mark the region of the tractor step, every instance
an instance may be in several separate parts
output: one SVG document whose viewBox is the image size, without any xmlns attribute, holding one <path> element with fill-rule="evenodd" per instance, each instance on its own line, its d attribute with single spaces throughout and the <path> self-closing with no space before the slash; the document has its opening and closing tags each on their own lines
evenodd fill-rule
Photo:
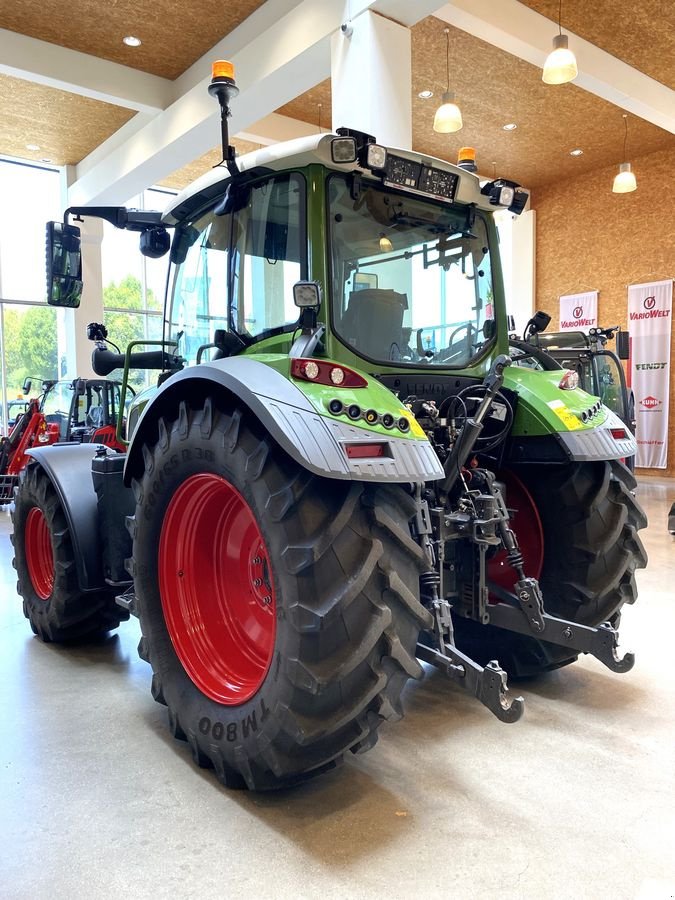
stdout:
<svg viewBox="0 0 675 900">
<path fill-rule="evenodd" d="M 416 655 L 421 659 L 438 667 L 453 681 L 468 693 L 475 697 L 503 722 L 512 723 L 520 719 L 524 710 L 524 701 L 522 697 L 508 697 L 507 675 L 496 660 L 490 661 L 485 668 L 461 652 L 452 644 L 444 642 L 444 653 L 421 643 L 417 645 Z"/>
<path fill-rule="evenodd" d="M 131 586 L 121 594 L 115 596 L 115 603 L 124 609 L 128 611 L 131 615 L 138 616 L 135 606 L 135 602 L 136 598 L 133 590 L 133 586 Z"/>
</svg>

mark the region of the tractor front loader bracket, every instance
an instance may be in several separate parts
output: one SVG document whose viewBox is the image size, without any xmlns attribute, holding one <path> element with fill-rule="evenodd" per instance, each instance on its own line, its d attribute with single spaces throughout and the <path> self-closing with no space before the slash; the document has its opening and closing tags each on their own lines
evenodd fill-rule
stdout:
<svg viewBox="0 0 675 900">
<path fill-rule="evenodd" d="M 453 645 L 444 642 L 444 653 L 425 645 L 418 644 L 416 653 L 419 658 L 438 667 L 453 681 L 483 704 L 500 720 L 507 723 L 513 723 L 520 719 L 524 710 L 524 701 L 522 697 L 509 698 L 506 672 L 500 667 L 497 661 L 491 661 L 484 668 L 461 652 Z"/>
</svg>

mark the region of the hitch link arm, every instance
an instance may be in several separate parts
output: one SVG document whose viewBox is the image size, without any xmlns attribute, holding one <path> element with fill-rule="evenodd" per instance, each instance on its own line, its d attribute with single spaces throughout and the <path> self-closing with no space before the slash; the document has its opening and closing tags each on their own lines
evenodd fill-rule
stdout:
<svg viewBox="0 0 675 900">
<path fill-rule="evenodd" d="M 444 643 L 444 653 L 424 645 L 418 643 L 416 653 L 419 658 L 438 667 L 453 681 L 471 695 L 475 697 L 485 706 L 502 722 L 513 723 L 520 719 L 524 710 L 524 699 L 520 696 L 513 698 L 507 697 L 506 673 L 499 665 L 497 661 L 491 661 L 484 668 L 464 654 L 452 645 Z"/>
<path fill-rule="evenodd" d="M 634 665 L 635 655 L 629 651 L 621 658 L 618 654 L 618 631 L 608 623 L 593 627 L 572 622 L 542 613 L 543 629 L 537 628 L 525 612 L 518 608 L 511 602 L 500 602 L 489 606 L 490 624 L 526 635 L 535 634 L 537 638 L 584 653 L 589 653 L 614 672 L 622 674 L 628 672 Z M 492 583 L 489 590 L 496 595 L 511 601 L 513 597 Z"/>
</svg>

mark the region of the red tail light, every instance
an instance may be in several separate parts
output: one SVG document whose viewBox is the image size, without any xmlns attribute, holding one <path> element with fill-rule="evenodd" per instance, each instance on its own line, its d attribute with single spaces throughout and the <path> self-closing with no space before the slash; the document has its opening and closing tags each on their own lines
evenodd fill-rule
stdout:
<svg viewBox="0 0 675 900">
<path fill-rule="evenodd" d="M 367 387 L 368 381 L 357 373 L 347 367 L 316 359 L 293 358 L 291 362 L 290 375 L 294 378 L 339 388 L 360 388 Z"/>
<path fill-rule="evenodd" d="M 628 436 L 627 432 L 625 428 L 611 428 L 610 432 L 613 438 L 618 441 L 621 440 L 626 440 Z"/>
<path fill-rule="evenodd" d="M 558 385 L 560 389 L 567 390 L 571 390 L 577 388 L 579 384 L 579 378 L 578 373 L 571 370 L 566 370 Z"/>
<path fill-rule="evenodd" d="M 382 442 L 377 443 L 363 443 L 345 444 L 346 457 L 354 459 L 390 457 L 389 444 Z"/>
</svg>

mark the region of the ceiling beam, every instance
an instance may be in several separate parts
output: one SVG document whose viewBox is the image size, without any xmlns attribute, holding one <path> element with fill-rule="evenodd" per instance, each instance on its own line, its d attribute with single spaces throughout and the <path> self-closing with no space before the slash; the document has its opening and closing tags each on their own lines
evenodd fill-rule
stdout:
<svg viewBox="0 0 675 900">
<path fill-rule="evenodd" d="M 0 73 L 141 112 L 155 114 L 167 107 L 174 97 L 174 88 L 171 81 L 136 69 L 0 28 Z"/>
<path fill-rule="evenodd" d="M 219 58 L 230 59 L 235 65 L 240 94 L 233 104 L 230 131 L 231 135 L 250 133 L 251 128 L 283 105 L 330 76 L 330 38 L 345 20 L 344 6 L 334 0 L 270 0 L 232 32 L 199 60 L 176 83 L 177 90 L 186 88 L 179 98 L 121 145 L 102 145 L 99 151 L 111 150 L 93 165 L 86 159 L 77 167 L 75 183 L 70 187 L 69 202 L 74 205 L 117 203 L 123 202 L 214 147 L 219 137 L 219 107 L 207 92 L 211 60 Z M 404 6 L 400 0 L 351 0 L 350 13 L 353 18 L 372 7 L 384 14 Z M 439 0 L 416 0 L 414 19 L 425 17 L 437 7 Z"/>
<path fill-rule="evenodd" d="M 675 92 L 608 53 L 565 29 L 569 37 L 569 45 L 576 55 L 579 72 L 574 84 L 667 131 L 675 134 Z M 443 21 L 541 68 L 552 46 L 552 38 L 557 32 L 557 24 L 515 0 L 453 0 L 434 14 Z"/>
</svg>

